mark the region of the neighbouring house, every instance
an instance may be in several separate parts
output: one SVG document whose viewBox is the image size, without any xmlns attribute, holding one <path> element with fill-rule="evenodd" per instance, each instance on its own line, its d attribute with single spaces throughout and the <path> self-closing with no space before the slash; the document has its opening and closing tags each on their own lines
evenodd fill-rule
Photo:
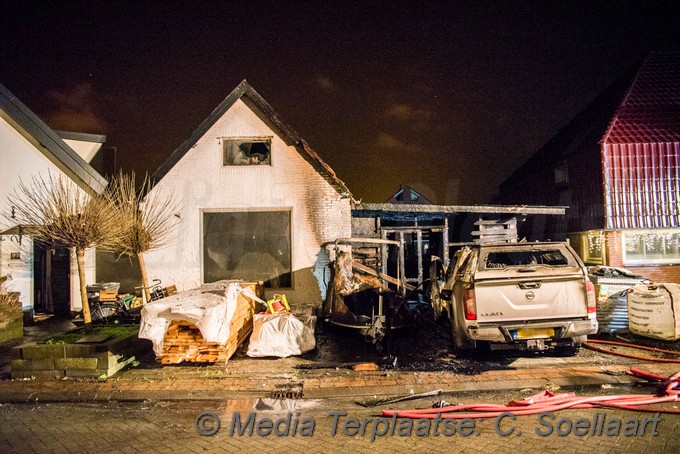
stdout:
<svg viewBox="0 0 680 454">
<path fill-rule="evenodd" d="M 501 185 L 499 201 L 503 203 L 533 203 L 570 206 L 566 222 L 541 226 L 557 237 L 568 238 L 587 264 L 623 267 L 657 282 L 680 282 L 680 53 L 676 52 L 652 53 L 636 68 L 628 72 L 597 98 Z"/>
<path fill-rule="evenodd" d="M 432 204 L 432 202 L 410 186 L 406 185 L 401 185 L 400 188 L 384 203 L 401 204 Z"/>
<path fill-rule="evenodd" d="M 91 194 L 99 193 L 106 187 L 107 181 L 87 163 L 86 158 L 101 147 L 105 136 L 64 133 L 64 139 L 50 128 L 0 83 L 0 154 L 3 163 L 0 169 L 0 212 L 9 214 L 9 218 L 0 218 L 0 275 L 12 274 L 11 291 L 20 292 L 20 302 L 25 313 L 42 312 L 67 316 L 82 309 L 78 290 L 78 276 L 75 260 L 67 248 L 47 250 L 30 237 L 30 226 L 17 225 L 12 222 L 11 214 L 14 207 L 8 206 L 8 195 L 14 192 L 21 180 L 28 185 L 34 177 L 65 176 L 71 179 L 81 188 Z M 86 275 L 89 283 L 94 281 L 94 251 L 88 251 Z"/>
<path fill-rule="evenodd" d="M 263 280 L 268 294 L 284 293 L 297 310 L 318 306 L 325 292 L 329 258 L 324 244 L 351 235 L 351 218 L 352 194 L 334 172 L 292 128 L 285 124 L 269 104 L 244 80 L 228 95 L 183 144 L 178 147 L 153 175 L 154 187 L 150 190 L 160 196 L 171 196 L 178 205 L 178 234 L 170 246 L 144 254 L 150 279 L 159 278 L 164 285 L 175 284 L 181 291 L 222 279 Z"/>
</svg>

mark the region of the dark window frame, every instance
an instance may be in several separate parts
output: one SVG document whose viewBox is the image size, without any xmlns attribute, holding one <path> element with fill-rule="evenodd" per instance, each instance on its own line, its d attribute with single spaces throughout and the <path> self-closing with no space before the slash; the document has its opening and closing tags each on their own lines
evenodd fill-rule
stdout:
<svg viewBox="0 0 680 454">
<path fill-rule="evenodd" d="M 272 165 L 272 137 L 226 137 L 222 139 L 222 163 L 224 167 L 251 166 Z"/>
</svg>

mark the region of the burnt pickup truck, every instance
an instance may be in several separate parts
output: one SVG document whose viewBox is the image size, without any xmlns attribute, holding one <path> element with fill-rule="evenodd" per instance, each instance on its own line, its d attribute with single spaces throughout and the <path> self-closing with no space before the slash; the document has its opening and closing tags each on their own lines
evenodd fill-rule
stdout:
<svg viewBox="0 0 680 454">
<path fill-rule="evenodd" d="M 432 288 L 431 297 L 435 315 L 450 318 L 454 349 L 471 349 L 482 343 L 488 344 L 491 349 L 517 349 L 540 350 L 555 347 L 565 353 L 574 353 L 586 339 L 587 335 L 597 333 L 595 286 L 588 280 L 586 268 L 575 252 L 566 242 L 537 242 L 533 243 L 507 243 L 468 246 L 458 251 L 447 270 L 435 261 L 431 269 Z"/>
</svg>

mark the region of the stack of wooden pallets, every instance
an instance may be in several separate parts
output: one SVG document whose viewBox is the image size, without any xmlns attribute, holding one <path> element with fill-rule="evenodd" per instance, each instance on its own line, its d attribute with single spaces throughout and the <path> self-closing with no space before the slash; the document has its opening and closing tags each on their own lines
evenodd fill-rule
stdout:
<svg viewBox="0 0 680 454">
<path fill-rule="evenodd" d="M 215 342 L 205 342 L 199 329 L 188 321 L 172 321 L 165 335 L 162 354 L 157 356 L 157 361 L 163 364 L 177 364 L 182 362 L 209 363 L 226 362 L 249 337 L 253 329 L 253 315 L 258 308 L 258 303 L 239 293 L 236 310 L 231 320 L 229 328 L 229 337 L 225 345 L 221 345 Z M 259 283 L 241 283 L 240 285 L 250 287 L 259 298 L 264 298 L 263 284 Z"/>
</svg>

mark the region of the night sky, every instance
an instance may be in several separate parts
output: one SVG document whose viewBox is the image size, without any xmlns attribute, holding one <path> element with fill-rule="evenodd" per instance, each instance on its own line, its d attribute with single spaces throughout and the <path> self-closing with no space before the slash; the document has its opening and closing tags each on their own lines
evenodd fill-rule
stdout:
<svg viewBox="0 0 680 454">
<path fill-rule="evenodd" d="M 348 186 L 356 198 L 368 202 L 384 202 L 403 184 L 410 184 L 435 203 L 468 204 L 489 202 L 501 182 L 624 71 L 651 50 L 680 50 L 680 2 L 576 2 L 572 1 L 424 2 L 248 2 L 165 1 L 157 2 L 3 2 L 0 8 L 0 81 L 54 129 L 104 134 L 118 150 L 118 163 L 124 171 L 153 172 L 244 78 L 275 108 L 285 122 L 297 130 Z"/>
</svg>

